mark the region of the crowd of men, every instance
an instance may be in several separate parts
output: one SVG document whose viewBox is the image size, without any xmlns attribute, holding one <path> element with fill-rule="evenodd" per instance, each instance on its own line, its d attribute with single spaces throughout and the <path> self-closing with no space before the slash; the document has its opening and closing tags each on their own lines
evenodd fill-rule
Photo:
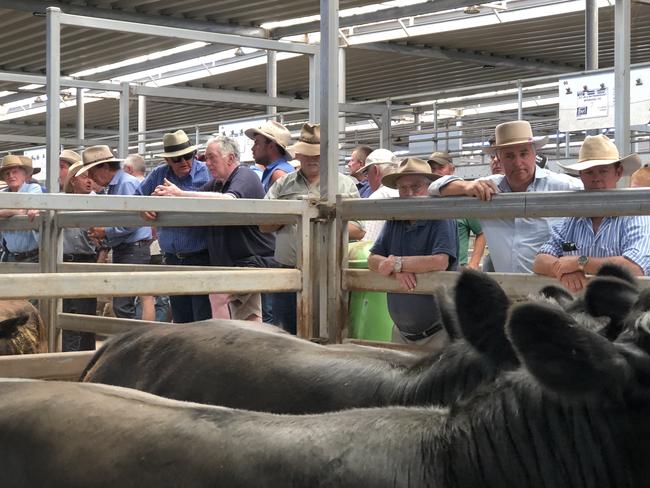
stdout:
<svg viewBox="0 0 650 488">
<path fill-rule="evenodd" d="M 536 273 L 557 278 L 568 289 L 576 293 L 605 261 L 615 262 L 637 275 L 650 274 L 650 216 L 617 217 L 472 219 L 348 222 L 349 239 L 373 241 L 368 262 L 370 270 L 398 281 L 404 293 L 388 293 L 388 309 L 394 324 L 393 341 L 437 350 L 448 342 L 436 296 L 412 293 L 417 287 L 417 273 L 457 269 L 462 266 L 496 272 Z M 135 153 L 122 161 L 106 146 L 87 147 L 81 155 L 71 149 L 60 152 L 60 188 L 67 193 L 232 199 L 241 198 L 291 200 L 319 197 L 320 159 L 320 125 L 305 122 L 295 143 L 284 125 L 271 121 L 244 132 L 253 142 L 252 152 L 256 166 L 241 165 L 238 141 L 220 134 L 207 141 L 203 155 L 182 130 L 163 135 L 162 163 L 147 175 L 145 160 Z M 490 156 L 491 175 L 467 182 L 456 174 L 451 154 L 435 151 L 427 160 L 411 157 L 400 160 L 390 150 L 359 146 L 352 151 L 346 175 L 339 173 L 337 193 L 346 198 L 395 198 L 469 196 L 488 202 L 496 193 L 614 189 L 623 176 L 632 176 L 631 186 L 650 186 L 650 168 L 642 166 L 638 154 L 621 157 L 612 141 L 604 135 L 586 136 L 576 163 L 563 165 L 564 174 L 544 168 L 538 151 L 547 141 L 534 137 L 528 121 L 500 123 L 484 151 Z M 109 254 L 113 263 L 272 268 L 296 267 L 296 225 L 156 227 L 157 212 L 142 212 L 142 227 L 93 227 L 89 229 L 64 229 L 63 260 L 69 262 L 105 262 Z M 113 301 L 113 313 L 118 317 L 185 323 L 220 317 L 268 322 L 296 334 L 296 293 L 258 294 L 179 295 L 168 297 L 116 297 Z M 2 191 L 40 193 L 45 190 L 32 178 L 38 171 L 27 156 L 6 155 L 0 167 L 0 178 L 8 187 Z M 39 246 L 37 231 L 2 231 L 5 260 L 13 262 L 38 262 Z M 63 331 L 63 350 L 94 349 L 94 334 Z M 97 299 L 64 299 L 64 312 L 95 314 Z M 0 210 L 0 219 L 22 214 L 34 219 L 38 210 Z M 472 233 L 474 238 L 471 255 L 468 250 Z"/>
</svg>

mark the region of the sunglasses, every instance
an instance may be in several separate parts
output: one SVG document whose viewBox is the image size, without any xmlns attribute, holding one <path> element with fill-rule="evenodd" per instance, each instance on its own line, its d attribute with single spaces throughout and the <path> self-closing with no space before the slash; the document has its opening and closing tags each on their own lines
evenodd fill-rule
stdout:
<svg viewBox="0 0 650 488">
<path fill-rule="evenodd" d="M 197 152 L 193 152 L 191 153 L 175 157 L 168 158 L 174 163 L 181 163 L 186 161 L 193 160 L 196 153 Z"/>
</svg>

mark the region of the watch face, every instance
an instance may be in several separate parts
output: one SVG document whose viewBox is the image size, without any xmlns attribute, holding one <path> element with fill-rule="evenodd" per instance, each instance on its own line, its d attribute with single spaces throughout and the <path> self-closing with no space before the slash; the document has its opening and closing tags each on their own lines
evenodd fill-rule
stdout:
<svg viewBox="0 0 650 488">
<path fill-rule="evenodd" d="M 586 256 L 579 256 L 577 260 L 578 264 L 582 266 L 586 265 L 588 261 L 588 257 Z"/>
</svg>

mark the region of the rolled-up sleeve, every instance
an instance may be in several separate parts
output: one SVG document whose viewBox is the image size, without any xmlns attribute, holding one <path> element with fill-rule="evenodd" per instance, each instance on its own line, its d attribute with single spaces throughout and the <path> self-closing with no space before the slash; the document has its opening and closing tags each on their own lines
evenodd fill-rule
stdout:
<svg viewBox="0 0 650 488">
<path fill-rule="evenodd" d="M 560 223 L 553 226 L 551 230 L 551 235 L 549 240 L 539 249 L 538 254 L 548 254 L 557 257 L 563 256 L 562 243 L 565 242 L 565 237 L 567 234 L 567 225 L 571 219 L 565 217 Z"/>
<path fill-rule="evenodd" d="M 454 175 L 447 175 L 439 178 L 435 180 L 430 184 L 428 188 L 428 192 L 429 196 L 441 196 L 440 191 L 441 189 L 452 181 L 463 180 L 461 177 Z"/>
<path fill-rule="evenodd" d="M 622 256 L 638 265 L 643 271 L 644 275 L 650 275 L 650 216 L 636 216 L 629 217 L 625 229 Z"/>
</svg>

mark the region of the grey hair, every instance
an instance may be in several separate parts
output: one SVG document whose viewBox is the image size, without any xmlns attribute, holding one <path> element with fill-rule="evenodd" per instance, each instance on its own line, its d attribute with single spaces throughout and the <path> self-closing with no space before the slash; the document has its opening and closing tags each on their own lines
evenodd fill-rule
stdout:
<svg viewBox="0 0 650 488">
<path fill-rule="evenodd" d="M 132 167 L 135 171 L 145 173 L 146 171 L 146 163 L 144 158 L 139 154 L 131 154 L 127 156 L 124 162 L 124 166 L 128 166 Z"/>
<path fill-rule="evenodd" d="M 206 144 L 206 147 L 212 144 L 217 144 L 222 155 L 232 154 L 239 163 L 240 159 L 240 151 L 238 142 L 234 139 L 224 135 L 218 135 L 209 139 Z"/>
</svg>

